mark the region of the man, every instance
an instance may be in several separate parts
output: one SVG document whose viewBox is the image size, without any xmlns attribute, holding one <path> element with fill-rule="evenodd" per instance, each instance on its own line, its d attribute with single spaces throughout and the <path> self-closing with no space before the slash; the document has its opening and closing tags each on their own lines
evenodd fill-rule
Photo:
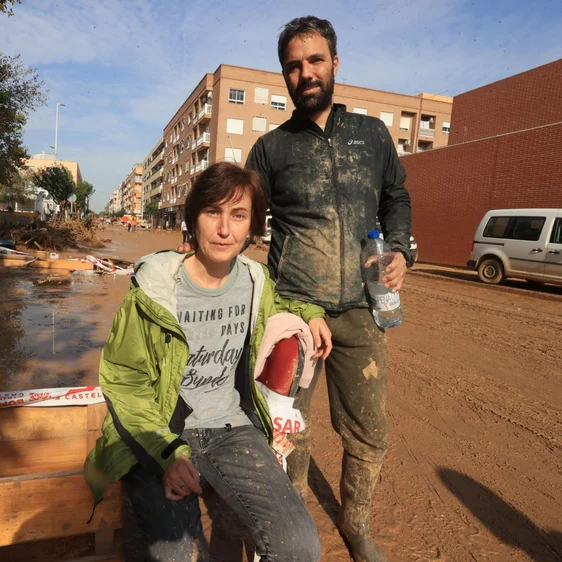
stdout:
<svg viewBox="0 0 562 562">
<path fill-rule="evenodd" d="M 186 242 L 188 242 L 188 230 L 187 225 L 185 219 L 181 221 L 182 240 L 182 241 L 185 245 Z"/>
<path fill-rule="evenodd" d="M 330 22 L 310 16 L 291 20 L 279 36 L 278 52 L 285 82 L 296 109 L 291 119 L 257 140 L 245 165 L 260 172 L 271 193 L 272 235 L 268 264 L 280 294 L 323 306 L 328 314 L 327 321 L 333 337 L 333 350 L 325 365 L 333 427 L 341 435 L 344 448 L 341 481 L 342 510 L 338 519 L 338 528 L 356 562 L 382 562 L 388 560 L 370 536 L 369 517 L 371 500 L 387 448 L 386 432 L 387 356 L 385 334 L 375 324 L 368 306 L 360 272 L 360 244 L 375 227 L 378 214 L 386 240 L 395 253 L 384 280 L 395 292 L 401 288 L 406 268 L 412 263 L 409 251 L 411 223 L 410 198 L 404 186 L 405 175 L 388 131 L 380 119 L 346 112 L 345 106 L 332 103 L 335 77 L 339 66 L 336 35 Z M 306 494 L 310 447 L 310 428 L 295 437 L 297 448 L 288 458 L 288 475 L 303 498 Z M 316 381 L 306 390 L 300 389 L 295 403 L 309 424 L 310 398 Z"/>
</svg>

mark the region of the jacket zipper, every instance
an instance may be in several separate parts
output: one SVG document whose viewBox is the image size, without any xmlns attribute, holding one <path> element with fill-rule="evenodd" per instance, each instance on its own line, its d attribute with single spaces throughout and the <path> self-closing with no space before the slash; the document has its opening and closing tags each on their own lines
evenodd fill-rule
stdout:
<svg viewBox="0 0 562 562">
<path fill-rule="evenodd" d="M 327 137 L 326 136 L 331 160 L 333 184 L 335 192 L 338 220 L 340 227 L 340 293 L 339 306 L 341 310 L 343 297 L 344 283 L 344 243 L 343 220 L 341 216 L 341 200 L 339 191 L 337 185 L 337 174 L 335 158 L 331 137 Z"/>
</svg>

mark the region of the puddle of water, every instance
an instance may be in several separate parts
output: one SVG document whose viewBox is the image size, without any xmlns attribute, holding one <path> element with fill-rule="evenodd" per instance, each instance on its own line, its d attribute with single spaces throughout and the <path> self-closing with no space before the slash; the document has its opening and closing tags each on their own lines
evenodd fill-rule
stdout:
<svg viewBox="0 0 562 562">
<path fill-rule="evenodd" d="M 37 281 L 46 277 L 19 272 L 15 274 L 0 275 L 0 322 L 3 327 L 0 339 L 0 391 L 92 384 L 97 384 L 99 355 L 107 336 L 111 322 L 131 280 L 127 277 L 116 277 L 104 275 L 71 276 L 71 284 L 49 285 L 38 285 Z"/>
</svg>

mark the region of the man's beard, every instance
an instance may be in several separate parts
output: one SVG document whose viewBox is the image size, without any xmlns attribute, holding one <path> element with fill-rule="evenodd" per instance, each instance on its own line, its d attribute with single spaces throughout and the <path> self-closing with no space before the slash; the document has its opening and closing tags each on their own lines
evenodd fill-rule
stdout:
<svg viewBox="0 0 562 562">
<path fill-rule="evenodd" d="M 301 85 L 295 90 L 289 89 L 290 96 L 297 110 L 305 114 L 311 114 L 323 111 L 331 106 L 333 96 L 335 79 L 333 73 L 326 85 L 322 80 L 309 80 Z M 301 93 L 308 88 L 318 85 L 319 91 L 314 93 L 305 94 Z"/>
</svg>

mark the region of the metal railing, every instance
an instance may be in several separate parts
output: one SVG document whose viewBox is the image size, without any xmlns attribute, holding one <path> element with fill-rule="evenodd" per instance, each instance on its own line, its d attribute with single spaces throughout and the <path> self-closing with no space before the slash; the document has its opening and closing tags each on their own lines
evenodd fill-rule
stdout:
<svg viewBox="0 0 562 562">
<path fill-rule="evenodd" d="M 420 127 L 419 130 L 419 135 L 425 136 L 428 137 L 434 137 L 435 133 L 435 130 L 430 128 L 422 127 Z"/>
<path fill-rule="evenodd" d="M 212 112 L 212 105 L 210 104 L 205 104 L 201 109 L 198 114 L 198 119 L 201 119 L 204 115 L 213 113 Z"/>
</svg>

